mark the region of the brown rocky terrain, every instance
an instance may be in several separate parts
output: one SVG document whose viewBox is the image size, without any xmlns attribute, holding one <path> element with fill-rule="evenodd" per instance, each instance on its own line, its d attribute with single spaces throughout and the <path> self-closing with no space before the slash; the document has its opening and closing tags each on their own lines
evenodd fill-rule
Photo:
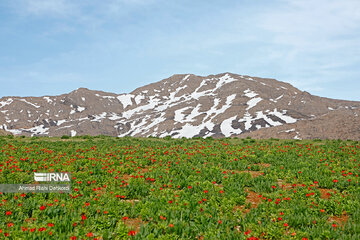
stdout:
<svg viewBox="0 0 360 240">
<path fill-rule="evenodd" d="M 270 128 L 262 129 L 250 133 L 246 133 L 240 136 L 243 137 L 250 137 L 258 139 L 270 138 L 276 136 L 276 138 L 285 139 L 340 139 L 345 140 L 347 139 L 360 140 L 360 120 L 358 116 L 360 116 L 360 109 L 354 109 L 340 108 L 316 118 L 307 120 L 300 120 L 295 123 Z"/>
<path fill-rule="evenodd" d="M 3 130 L 0 130 L 0 136 L 3 136 L 11 134 L 12 133 L 9 133 Z"/>
<path fill-rule="evenodd" d="M 340 100 L 318 97 L 302 91 L 287 83 L 271 79 L 246 76 L 228 73 L 218 75 L 200 76 L 189 74 L 174 75 L 167 79 L 138 88 L 128 94 L 117 94 L 80 88 L 67 94 L 56 96 L 30 97 L 4 97 L 0 99 L 0 129 L 16 135 L 40 136 L 85 135 L 138 136 L 155 136 L 162 137 L 169 136 L 177 138 L 186 137 L 244 137 L 249 136 L 257 138 L 331 138 L 360 139 L 359 128 L 359 112 L 360 102 Z"/>
</svg>

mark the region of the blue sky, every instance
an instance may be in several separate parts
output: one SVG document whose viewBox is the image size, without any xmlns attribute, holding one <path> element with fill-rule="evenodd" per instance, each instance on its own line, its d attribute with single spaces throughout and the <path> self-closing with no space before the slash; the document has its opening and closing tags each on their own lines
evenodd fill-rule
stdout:
<svg viewBox="0 0 360 240">
<path fill-rule="evenodd" d="M 356 0 L 233 0 L 120 0 L 92 1 L 56 0 L 1 0 L 0 7 L 0 96 L 32 96 L 55 95 L 69 92 L 80 87 L 119 93 L 129 92 L 140 86 L 161 80 L 177 73 L 190 73 L 205 75 L 229 72 L 254 76 L 275 78 L 292 84 L 300 89 L 319 96 L 360 101 L 360 1 Z"/>
</svg>

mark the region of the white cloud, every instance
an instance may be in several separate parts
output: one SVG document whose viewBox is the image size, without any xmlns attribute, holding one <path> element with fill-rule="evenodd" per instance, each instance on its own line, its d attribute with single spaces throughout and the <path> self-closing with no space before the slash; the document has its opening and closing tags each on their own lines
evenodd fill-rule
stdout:
<svg viewBox="0 0 360 240">
<path fill-rule="evenodd" d="M 353 66 L 360 63 L 360 1 L 356 0 L 336 1 L 338 0 L 281 0 L 279 5 L 270 7 L 257 15 L 258 21 L 257 27 L 263 30 L 268 36 L 266 40 L 267 45 L 262 46 L 268 54 L 256 58 L 257 61 L 265 62 L 273 60 L 272 69 L 281 80 L 289 82 L 300 88 L 320 92 L 324 90 L 324 85 L 329 84 L 335 85 L 335 82 L 340 82 L 346 77 L 353 78 L 359 75 L 360 71 Z"/>
<path fill-rule="evenodd" d="M 341 36 L 350 35 L 355 31 L 359 31 L 360 11 L 360 1 L 356 0 L 336 1 L 338 0 L 319 0 L 315 1 L 309 0 L 285 0 L 283 6 L 277 10 L 272 9 L 262 17 L 262 21 L 260 25 L 266 30 L 275 34 L 274 39 L 275 43 L 283 44 L 296 47 L 301 50 L 306 49 L 314 49 L 323 50 L 329 48 L 335 48 L 342 43 Z M 350 44 L 359 44 L 358 38 Z"/>
</svg>

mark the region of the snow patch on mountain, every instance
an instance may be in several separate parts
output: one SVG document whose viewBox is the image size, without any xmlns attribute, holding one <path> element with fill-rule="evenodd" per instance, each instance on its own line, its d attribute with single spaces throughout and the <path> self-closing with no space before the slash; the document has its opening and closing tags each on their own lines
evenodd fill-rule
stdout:
<svg viewBox="0 0 360 240">
<path fill-rule="evenodd" d="M 1 104 L 0 108 L 5 107 L 3 106 L 10 105 L 13 101 L 13 99 L 11 98 L 9 98 L 5 101 L 0 101 L 0 106 Z"/>
<path fill-rule="evenodd" d="M 183 114 L 184 111 L 190 108 L 191 107 L 186 107 L 179 109 L 174 112 L 175 116 L 174 114 L 174 121 L 178 122 L 182 122 L 186 119 L 183 118 L 185 118 L 185 114 Z"/>
<path fill-rule="evenodd" d="M 36 108 L 40 108 L 41 107 L 33 103 L 29 102 L 25 99 L 18 99 L 18 100 L 26 103 Z"/>
<path fill-rule="evenodd" d="M 131 106 L 132 104 L 132 98 L 135 96 L 131 94 L 125 94 L 117 96 L 117 98 L 121 104 L 122 104 L 124 109 L 128 106 Z"/>
<path fill-rule="evenodd" d="M 31 133 L 31 136 L 38 135 L 47 135 L 48 133 L 49 128 L 47 128 L 43 125 L 39 125 L 31 128 L 25 129 L 20 129 L 18 130 L 26 131 Z"/>
<path fill-rule="evenodd" d="M 249 98 L 252 98 L 258 95 L 258 94 L 253 91 L 249 89 L 248 89 L 244 91 L 244 95 Z"/>
<path fill-rule="evenodd" d="M 276 116 L 287 123 L 296 123 L 294 122 L 298 121 L 290 116 L 284 114 L 286 114 L 286 110 L 283 110 L 282 113 L 277 111 L 276 107 L 274 110 L 275 111 L 270 112 L 270 114 L 272 114 Z"/>
<path fill-rule="evenodd" d="M 75 130 L 71 130 L 71 137 L 72 137 L 76 136 L 77 132 Z"/>
<path fill-rule="evenodd" d="M 64 119 L 62 120 L 58 120 L 57 122 L 57 126 L 59 126 L 64 123 L 68 121 Z"/>
<path fill-rule="evenodd" d="M 48 103 L 52 103 L 53 101 L 53 100 L 46 96 L 42 98 L 45 99 Z"/>
<path fill-rule="evenodd" d="M 4 130 L 11 133 L 15 135 L 21 134 L 22 132 L 21 130 L 17 129 L 8 129 L 6 124 L 2 124 L 4 125 L 0 125 L 0 129 Z"/>
<path fill-rule="evenodd" d="M 220 126 L 221 132 L 227 137 L 231 136 L 233 134 L 240 134 L 242 132 L 241 129 L 235 129 L 232 127 L 232 123 L 234 119 L 235 120 L 237 116 L 233 116 L 233 117 L 227 119 L 222 122 Z"/>
<path fill-rule="evenodd" d="M 101 122 L 101 120 L 105 118 L 107 114 L 108 113 L 104 112 L 98 115 L 94 115 L 94 119 L 90 120 L 92 122 Z"/>
<path fill-rule="evenodd" d="M 253 98 L 248 101 L 247 103 L 248 107 L 245 109 L 248 110 L 254 107 L 261 101 L 262 101 L 262 98 L 260 97 L 256 97 L 258 98 Z"/>
<path fill-rule="evenodd" d="M 135 97 L 135 101 L 137 105 L 140 104 L 143 99 L 145 99 L 145 96 L 143 95 L 138 95 Z"/>
</svg>

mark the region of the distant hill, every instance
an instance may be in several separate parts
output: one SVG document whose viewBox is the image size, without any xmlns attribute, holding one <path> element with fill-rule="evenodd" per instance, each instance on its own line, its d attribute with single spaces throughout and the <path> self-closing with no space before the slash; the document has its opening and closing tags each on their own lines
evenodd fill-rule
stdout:
<svg viewBox="0 0 360 240">
<path fill-rule="evenodd" d="M 158 82 L 141 87 L 128 94 L 117 94 L 80 88 L 69 93 L 56 96 L 32 97 L 4 97 L 0 99 L 0 128 L 15 135 L 41 136 L 84 135 L 97 135 L 101 134 L 115 136 L 155 136 L 162 137 L 169 136 L 177 138 L 186 137 L 244 137 L 249 136 L 257 138 L 292 138 L 299 139 L 310 138 L 351 139 L 360 140 L 360 102 L 330 99 L 316 96 L 298 89 L 287 83 L 273 79 L 253 77 L 228 73 L 205 76 L 198 76 L 191 74 L 178 74 Z"/>
</svg>

